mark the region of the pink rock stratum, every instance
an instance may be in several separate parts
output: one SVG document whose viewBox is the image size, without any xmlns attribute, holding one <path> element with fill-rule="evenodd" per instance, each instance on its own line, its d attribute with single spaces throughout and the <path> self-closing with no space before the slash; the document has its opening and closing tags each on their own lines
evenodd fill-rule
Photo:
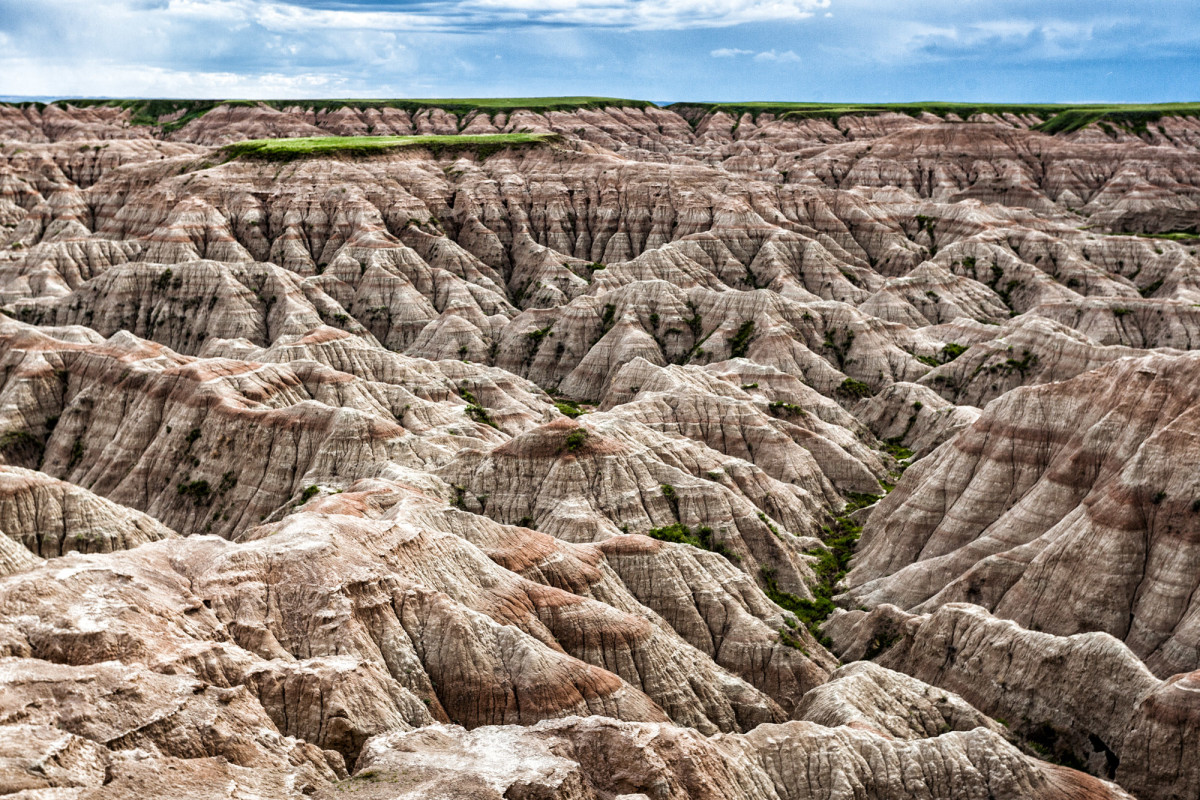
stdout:
<svg viewBox="0 0 1200 800">
<path fill-rule="evenodd" d="M 1092 125 L 1051 136 L 1030 116 L 848 115 L 832 121 L 685 107 L 482 111 L 349 106 L 319 110 L 297 105 L 230 104 L 148 126 L 118 105 L 0 106 L 0 798 L 31 800 L 150 797 L 579 800 L 1017 800 L 1200 799 L 1200 229 L 1200 120 L 1168 116 L 1141 130 Z M 549 134 L 533 144 L 480 146 L 460 142 L 268 159 L 225 148 L 249 138 L 513 132 Z"/>
</svg>

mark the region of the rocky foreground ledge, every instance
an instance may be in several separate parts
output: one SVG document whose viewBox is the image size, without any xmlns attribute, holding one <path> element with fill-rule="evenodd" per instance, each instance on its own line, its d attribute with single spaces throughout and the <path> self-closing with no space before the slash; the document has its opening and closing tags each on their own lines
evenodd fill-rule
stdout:
<svg viewBox="0 0 1200 800">
<path fill-rule="evenodd" d="M 0 798 L 504 798 L 518 800 L 1018 798 L 1192 800 L 1200 796 L 1200 475 L 1195 473 L 1200 369 L 1200 122 L 1190 108 L 658 106 L 596 97 L 509 103 L 113 101 L 0 106 Z"/>
</svg>

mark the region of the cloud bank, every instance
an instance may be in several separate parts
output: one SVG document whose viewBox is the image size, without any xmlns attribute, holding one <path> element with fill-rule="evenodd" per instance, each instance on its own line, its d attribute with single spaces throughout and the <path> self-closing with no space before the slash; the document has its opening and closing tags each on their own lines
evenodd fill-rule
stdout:
<svg viewBox="0 0 1200 800">
<path fill-rule="evenodd" d="M 1195 99 L 1200 82 L 1200 4 L 1147 0 L 1135 7 L 1115 0 L 1083 0 L 970 2 L 930 0 L 918 4 L 879 0 L 32 0 L 0 0 L 0 95 L 254 97 L 620 95 L 662 100 L 685 99 L 905 100 L 930 99 L 1049 101 Z"/>
</svg>

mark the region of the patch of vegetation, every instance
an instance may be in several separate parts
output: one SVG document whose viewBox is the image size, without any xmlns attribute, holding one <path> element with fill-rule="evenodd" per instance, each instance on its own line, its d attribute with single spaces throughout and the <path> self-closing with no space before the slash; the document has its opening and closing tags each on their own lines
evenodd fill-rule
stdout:
<svg viewBox="0 0 1200 800">
<path fill-rule="evenodd" d="M 564 442 L 564 446 L 567 452 L 575 452 L 581 449 L 586 443 L 589 437 L 589 433 L 587 429 L 583 428 L 576 428 L 569 433 Z"/>
<path fill-rule="evenodd" d="M 182 482 L 177 485 L 178 495 L 193 498 L 197 506 L 211 501 L 211 489 L 209 483 L 204 479 L 187 482 Z"/>
<path fill-rule="evenodd" d="M 535 330 L 526 334 L 526 337 L 537 345 L 540 345 L 541 341 L 551 333 L 552 325 L 544 328 Z"/>
<path fill-rule="evenodd" d="M 890 454 L 894 458 L 900 461 L 911 459 L 914 455 L 914 451 L 906 447 L 901 444 L 903 437 L 893 437 L 883 441 L 883 449 Z"/>
<path fill-rule="evenodd" d="M 527 365 L 531 364 L 546 337 L 550 336 L 552 331 L 553 323 L 544 328 L 538 329 L 525 334 L 526 338 L 530 341 L 531 345 L 530 350 L 525 359 Z"/>
<path fill-rule="evenodd" d="M 360 157 L 374 155 L 402 148 L 424 148 L 438 156 L 445 152 L 473 152 L 482 159 L 508 148 L 533 146 L 556 141 L 562 138 L 556 134 L 526 133 L 458 135 L 372 136 L 335 136 L 248 140 L 225 145 L 221 150 L 230 159 L 241 158 L 271 161 L 288 161 L 306 158 L 333 156 Z"/>
<path fill-rule="evenodd" d="M 843 513 L 834 517 L 833 524 L 822 529 L 823 539 L 828 549 L 820 552 L 817 562 L 812 566 L 817 580 L 810 588 L 814 596 L 814 600 L 807 600 L 779 589 L 774 570 L 768 565 L 760 566 L 760 577 L 766 594 L 775 604 L 792 613 L 806 626 L 815 638 L 827 647 L 832 643 L 821 633 L 819 625 L 833 613 L 836 607 L 833 601 L 837 586 L 848 570 L 849 562 L 861 532 L 861 527 Z M 872 497 L 872 503 L 877 497 L 863 494 L 862 498 Z"/>
<path fill-rule="evenodd" d="M 875 116 L 887 113 L 898 113 L 916 117 L 923 114 L 930 114 L 946 119 L 951 113 L 964 121 L 978 114 L 1032 116 L 1043 121 L 1034 129 L 1050 134 L 1066 134 L 1100 121 L 1137 135 L 1146 134 L 1148 125 L 1169 116 L 1200 116 L 1200 103 L 1132 104 L 1013 104 L 945 102 L 936 101 L 900 103 L 857 104 L 845 103 L 767 102 L 710 103 L 675 103 L 666 107 L 686 117 L 693 126 L 707 115 L 721 111 L 736 118 L 749 113 L 754 119 L 766 112 L 783 119 L 824 119 L 836 124 L 842 116 Z"/>
<path fill-rule="evenodd" d="M 671 507 L 674 515 L 677 520 L 679 517 L 679 500 L 675 488 L 671 485 L 663 484 L 659 486 L 663 496 Z"/>
<path fill-rule="evenodd" d="M 701 549 L 716 553 L 733 562 L 740 562 L 742 558 L 722 542 L 714 540 L 712 528 L 704 526 L 694 530 L 687 526 L 677 522 L 669 526 L 649 530 L 647 535 L 658 540 L 663 541 L 685 544 Z"/>
<path fill-rule="evenodd" d="M 1025 373 L 1039 363 L 1039 357 L 1028 349 L 1024 349 L 1022 358 L 1018 360 L 1009 357 L 1001 366 L 1007 372 L 1017 371 L 1024 377 Z"/>
<path fill-rule="evenodd" d="M 460 387 L 459 393 L 468 404 L 463 412 L 474 421 L 494 428 L 499 429 L 497 425 L 486 408 L 479 404 L 474 395 L 469 390 Z"/>
<path fill-rule="evenodd" d="M 319 493 L 320 489 L 315 485 L 311 485 L 306 487 L 301 494 L 298 505 L 303 505 L 306 503 Z"/>
<path fill-rule="evenodd" d="M 759 511 L 756 515 L 759 520 L 778 538 L 781 538 L 780 530 L 772 523 L 765 513 Z"/>
<path fill-rule="evenodd" d="M 577 402 L 563 398 L 555 401 L 556 408 L 563 414 L 568 417 L 573 419 L 586 413 L 580 409 Z"/>
<path fill-rule="evenodd" d="M 465 408 L 464 413 L 474 421 L 498 429 L 498 426 L 490 416 L 489 412 L 484 408 L 480 406 L 471 404 Z"/>
<path fill-rule="evenodd" d="M 1093 231 L 1100 234 L 1111 236 L 1128 236 L 1149 239 L 1157 239 L 1170 241 L 1185 242 L 1200 240 L 1200 233 L 1195 230 L 1184 230 L 1180 231 L 1173 231 L 1153 233 L 1121 231 L 1112 232 L 1106 231 Z M 1081 230 L 1090 230 L 1086 227 Z"/>
<path fill-rule="evenodd" d="M 861 381 L 851 378 L 846 378 L 838 388 L 837 391 L 844 396 L 854 398 L 864 398 L 873 396 L 874 392 L 868 385 Z"/>
<path fill-rule="evenodd" d="M 735 334 L 729 341 L 731 358 L 745 357 L 749 346 L 753 342 L 755 331 L 755 324 L 753 320 L 748 320 L 743 322 Z"/>
<path fill-rule="evenodd" d="M 855 339 L 855 334 L 853 330 L 847 329 L 842 329 L 842 339 L 840 343 L 835 340 L 832 333 L 826 331 L 825 338 L 822 345 L 833 352 L 839 370 L 844 369 L 848 361 L 848 355 Z"/>
<path fill-rule="evenodd" d="M 74 441 L 72 446 L 70 458 L 67 467 L 68 471 L 72 469 L 81 461 L 85 454 L 85 449 L 83 445 L 81 437 L 77 437 Z"/>
<path fill-rule="evenodd" d="M 881 632 L 871 639 L 866 648 L 862 659 L 869 661 L 880 655 L 889 649 L 903 637 L 896 632 L 883 633 Z"/>
<path fill-rule="evenodd" d="M 806 413 L 803 408 L 798 405 L 781 401 L 772 401 L 768 403 L 768 410 L 773 414 L 779 412 L 784 416 L 799 416 L 803 417 Z"/>
<path fill-rule="evenodd" d="M 918 225 L 918 230 L 923 231 L 927 234 L 930 240 L 930 257 L 936 255 L 938 249 L 935 237 L 935 230 L 937 219 L 923 215 L 916 215 L 915 219 Z M 927 295 L 932 294 L 936 303 L 938 298 L 936 293 L 927 292 Z"/>
<path fill-rule="evenodd" d="M 1163 279 L 1158 279 L 1145 287 L 1139 289 L 1139 293 L 1144 297 L 1148 297 L 1151 295 L 1161 287 L 1163 283 Z"/>
<path fill-rule="evenodd" d="M 880 495 L 856 492 L 847 492 L 847 503 L 841 515 L 846 515 L 858 510 L 874 504 L 880 499 Z"/>
<path fill-rule="evenodd" d="M 27 460 L 40 464 L 44 452 L 45 446 L 41 440 L 27 431 L 19 430 L 10 430 L 0 436 L 0 452 L 10 459 Z"/>
<path fill-rule="evenodd" d="M 967 351 L 968 347 L 952 342 L 944 345 L 942 352 L 944 364 L 954 360 Z"/>
<path fill-rule="evenodd" d="M 808 651 L 803 645 L 801 640 L 792 635 L 792 632 L 786 627 L 782 627 L 778 632 L 781 643 L 786 646 L 800 651 L 805 657 L 809 655 Z"/>
<path fill-rule="evenodd" d="M 648 101 L 619 98 L 580 96 L 575 97 L 380 99 L 320 99 L 238 100 L 152 99 L 81 99 L 61 101 L 58 105 L 81 107 L 119 107 L 131 110 L 130 124 L 159 127 L 164 133 L 173 131 L 219 107 L 262 107 L 284 110 L 298 108 L 320 115 L 346 108 L 359 109 L 400 109 L 411 113 L 436 108 L 458 117 L 460 129 L 472 114 L 486 114 L 490 118 L 496 114 L 524 110 L 540 112 L 612 108 L 646 108 L 655 105 Z M 27 104 L 45 108 L 43 103 Z M 165 117 L 175 117 L 168 122 Z"/>
<path fill-rule="evenodd" d="M 1124 317 L 1133 313 L 1133 310 L 1128 308 L 1113 308 L 1112 311 L 1115 317 L 1120 318 Z"/>
<path fill-rule="evenodd" d="M 601 320 L 603 333 L 607 333 L 612 328 L 615 320 L 615 313 L 616 307 L 612 304 L 606 304 L 603 311 Z"/>
</svg>

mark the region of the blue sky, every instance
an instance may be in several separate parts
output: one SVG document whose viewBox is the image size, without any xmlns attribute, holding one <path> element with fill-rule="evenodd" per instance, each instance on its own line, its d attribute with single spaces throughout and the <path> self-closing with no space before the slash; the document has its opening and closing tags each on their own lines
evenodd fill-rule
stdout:
<svg viewBox="0 0 1200 800">
<path fill-rule="evenodd" d="M 0 0 L 0 96 L 263 97 L 428 97 L 602 95 L 657 100 L 797 100 L 830 101 L 985 100 L 1001 102 L 1145 102 L 1200 99 L 1200 2 L 1193 0 L 1126 2 L 924 0 L 456 0 Z"/>
</svg>

